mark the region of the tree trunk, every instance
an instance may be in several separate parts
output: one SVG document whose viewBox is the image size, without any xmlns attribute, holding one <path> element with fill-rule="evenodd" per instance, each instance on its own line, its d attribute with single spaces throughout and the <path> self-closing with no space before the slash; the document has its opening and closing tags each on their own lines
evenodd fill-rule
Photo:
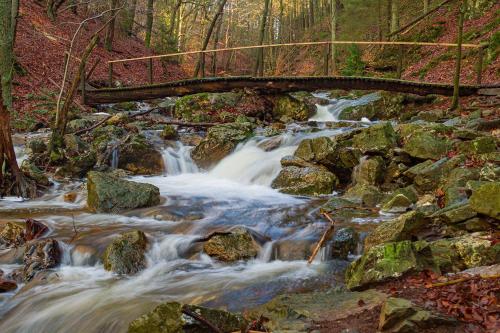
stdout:
<svg viewBox="0 0 500 333">
<path fill-rule="evenodd" d="M 423 0 L 424 14 L 426 14 L 429 10 L 430 0 Z"/>
<path fill-rule="evenodd" d="M 260 25 L 259 30 L 260 32 L 258 45 L 263 45 L 265 36 L 266 29 L 266 25 L 268 18 L 270 0 L 265 0 L 265 2 Z M 257 58 L 255 63 L 254 72 L 254 76 L 258 75 L 263 76 L 263 64 L 264 52 L 263 48 L 259 48 L 257 51 Z"/>
<path fill-rule="evenodd" d="M 217 27 L 213 44 L 213 48 L 215 51 L 218 47 L 219 40 L 222 27 L 223 20 L 223 15 L 221 15 L 218 21 Z M 213 77 L 215 77 L 217 73 L 217 52 L 213 52 L 212 63 L 212 73 Z"/>
<path fill-rule="evenodd" d="M 335 42 L 337 38 L 337 33 L 336 35 L 337 29 L 338 13 L 338 9 L 339 5 L 338 0 L 330 0 L 331 2 L 331 10 L 330 8 L 331 16 L 331 42 Z M 331 61 L 332 75 L 336 75 L 337 71 L 337 49 L 335 44 L 331 44 Z"/>
<path fill-rule="evenodd" d="M 146 23 L 145 42 L 145 46 L 148 48 L 152 47 L 151 46 L 151 40 L 153 23 L 154 5 L 154 0 L 148 0 L 147 6 L 146 19 Z"/>
<path fill-rule="evenodd" d="M 205 36 L 202 46 L 202 51 L 206 50 L 218 19 L 222 16 L 227 0 L 220 0 L 214 16 L 210 24 Z M 194 76 L 197 77 L 200 71 L 204 65 L 205 54 L 201 53 L 197 64 L 196 67 Z"/>
<path fill-rule="evenodd" d="M 3 100 L 4 105 L 9 109 L 12 107 L 12 83 L 14 67 L 14 56 L 13 52 L 14 38 L 14 31 L 16 26 L 15 19 L 17 16 L 17 11 L 12 0 L 0 0 L 0 71 Z"/>
<path fill-rule="evenodd" d="M 115 23 L 116 19 L 114 14 L 112 10 L 110 13 L 110 17 L 112 17 L 107 29 L 105 41 L 105 47 L 108 51 L 112 51 L 112 48 L 115 31 Z M 113 10 L 117 7 L 117 4 L 118 0 L 109 0 L 110 2 L 110 9 Z"/>
<path fill-rule="evenodd" d="M 134 25 L 137 6 L 137 0 L 131 0 L 125 12 L 126 17 L 124 27 L 125 33 L 130 37 L 133 33 L 133 29 Z"/>
<path fill-rule="evenodd" d="M 391 13 L 391 33 L 397 31 L 399 28 L 400 20 L 399 5 L 399 1 L 401 0 L 392 0 Z"/>
<path fill-rule="evenodd" d="M 451 110 L 455 110 L 459 108 L 459 97 L 460 79 L 461 69 L 462 53 L 463 31 L 464 19 L 465 13 L 465 9 L 462 2 L 459 10 L 458 31 L 457 45 L 456 66 L 454 78 L 454 92 L 451 106 Z"/>
</svg>

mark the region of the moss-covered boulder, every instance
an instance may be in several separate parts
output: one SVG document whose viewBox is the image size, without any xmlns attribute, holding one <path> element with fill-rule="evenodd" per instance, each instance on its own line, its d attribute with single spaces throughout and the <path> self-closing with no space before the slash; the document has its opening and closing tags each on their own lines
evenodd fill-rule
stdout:
<svg viewBox="0 0 500 333">
<path fill-rule="evenodd" d="M 451 171 L 461 165 L 465 161 L 465 157 L 462 155 L 458 155 L 451 158 L 445 157 L 433 163 L 432 161 L 427 161 L 419 164 L 411 168 L 404 173 L 407 177 L 413 178 L 414 185 L 419 192 L 433 191 L 440 187 L 446 180 Z"/>
<path fill-rule="evenodd" d="M 276 97 L 274 101 L 274 106 L 272 112 L 273 117 L 275 120 L 279 120 L 283 122 L 294 121 L 306 121 L 315 114 L 316 110 L 314 105 L 307 103 L 303 100 L 293 97 L 290 95 L 282 95 Z"/>
<path fill-rule="evenodd" d="M 41 139 L 38 139 L 34 138 L 28 142 L 27 147 L 28 148 L 30 153 L 33 154 L 41 154 L 47 151 L 47 146 L 45 142 Z"/>
<path fill-rule="evenodd" d="M 480 137 L 470 141 L 464 141 L 457 143 L 456 150 L 461 153 L 468 155 L 473 155 L 489 153 L 495 152 L 497 149 L 497 144 L 494 137 L 489 136 L 483 136 L 485 137 Z"/>
<path fill-rule="evenodd" d="M 231 153 L 236 148 L 237 144 L 249 138 L 253 135 L 253 125 L 250 123 L 231 123 L 229 124 L 217 125 L 210 128 L 205 139 L 204 139 L 191 151 L 191 156 L 198 166 L 205 168 L 209 168 Z"/>
<path fill-rule="evenodd" d="M 175 127 L 171 125 L 165 125 L 160 135 L 164 140 L 177 140 L 179 136 L 179 135 Z"/>
<path fill-rule="evenodd" d="M 48 186 L 51 184 L 46 174 L 46 173 L 41 170 L 33 163 L 29 160 L 24 160 L 21 165 L 21 168 L 22 172 L 37 183 L 44 186 Z"/>
<path fill-rule="evenodd" d="M 379 214 L 373 210 L 374 209 L 361 207 L 358 202 L 352 201 L 345 198 L 337 197 L 331 197 L 325 204 L 321 206 L 321 213 L 325 212 L 329 214 L 334 215 L 336 219 L 341 220 L 349 220 L 353 218 L 358 218 L 375 217 Z"/>
<path fill-rule="evenodd" d="M 102 257 L 103 264 L 105 269 L 120 274 L 135 274 L 146 267 L 146 260 L 145 255 L 148 245 L 148 240 L 146 236 L 142 231 L 136 230 L 124 233 L 110 243 L 107 247 Z"/>
<path fill-rule="evenodd" d="M 226 110 L 234 109 L 238 104 L 242 97 L 242 93 L 225 92 L 227 93 L 201 93 L 182 97 L 177 100 L 175 104 L 175 114 L 176 118 L 189 122 L 200 122 L 211 121 L 214 116 L 218 113 L 222 113 Z"/>
<path fill-rule="evenodd" d="M 56 170 L 56 176 L 60 177 L 81 178 L 86 176 L 89 171 L 93 169 L 97 162 L 97 155 L 94 150 L 90 150 L 81 154 L 68 158 L 67 162 L 62 166 Z"/>
<path fill-rule="evenodd" d="M 364 288 L 374 284 L 386 281 L 389 279 L 401 277 L 403 274 L 422 270 L 431 267 L 429 263 L 424 258 L 431 258 L 431 250 L 427 243 L 423 241 L 413 243 L 410 241 L 403 241 L 399 242 L 387 243 L 375 246 L 369 249 L 358 259 L 350 264 L 346 272 L 345 279 L 347 288 L 352 290 Z"/>
<path fill-rule="evenodd" d="M 354 169 L 353 176 L 353 182 L 356 184 L 377 185 L 381 183 L 384 177 L 385 163 L 384 159 L 380 156 L 376 156 L 370 157 L 366 156 L 361 159 L 359 165 Z"/>
<path fill-rule="evenodd" d="M 154 148 L 154 146 L 148 142 L 144 136 L 140 135 L 134 135 L 122 145 L 119 147 L 118 160 L 118 167 L 131 172 L 137 175 L 149 175 L 162 174 L 164 170 L 164 163 L 163 158 L 160 152 Z"/>
<path fill-rule="evenodd" d="M 431 131 L 427 130 L 418 130 L 420 131 L 415 131 L 410 135 L 404 138 L 403 150 L 413 157 L 421 159 L 429 159 L 438 160 L 449 152 L 452 147 L 451 141 L 445 138 L 441 138 Z"/>
<path fill-rule="evenodd" d="M 276 178 L 272 182 L 272 188 L 277 189 L 284 193 L 296 195 L 309 195 L 314 196 L 326 194 L 331 194 L 338 184 L 338 179 L 335 174 L 334 174 L 324 167 L 311 165 L 306 167 L 288 166 L 284 167 Z"/>
<path fill-rule="evenodd" d="M 383 333 L 393 333 L 416 332 L 426 329 L 433 328 L 437 326 L 453 326 L 457 324 L 456 320 L 450 317 L 446 317 L 436 313 L 428 311 L 423 308 L 417 306 L 408 300 L 399 298 L 388 297 L 382 306 L 379 322 L 379 331 Z"/>
<path fill-rule="evenodd" d="M 306 139 L 301 141 L 297 149 L 294 154 L 294 156 L 302 159 L 305 161 L 312 163 L 326 165 L 324 166 L 332 165 L 335 161 L 337 159 L 335 145 L 334 141 L 328 137 L 319 137 L 312 139 Z"/>
<path fill-rule="evenodd" d="M 72 133 L 85 129 L 89 128 L 93 125 L 93 121 L 89 119 L 75 119 L 68 122 L 66 128 L 66 132 L 68 133 Z"/>
<path fill-rule="evenodd" d="M 389 152 L 392 148 L 396 147 L 397 143 L 397 135 L 392 126 L 390 122 L 383 122 L 385 123 L 380 123 L 363 130 L 362 132 L 358 134 L 353 137 L 353 146 L 360 149 L 364 153 L 380 153 L 384 154 Z"/>
<path fill-rule="evenodd" d="M 211 236 L 204 244 L 203 249 L 206 254 L 221 261 L 228 262 L 232 262 L 240 260 L 246 260 L 254 258 L 257 256 L 260 248 L 249 231 L 244 228 L 238 228 L 226 233 L 218 233 Z"/>
<path fill-rule="evenodd" d="M 248 323 L 242 316 L 224 311 L 213 309 L 192 305 L 182 305 L 176 302 L 162 303 L 153 310 L 131 322 L 128 329 L 129 333 L 204 333 L 208 330 L 204 324 L 197 321 L 182 312 L 194 313 L 205 319 L 218 328 L 224 333 L 229 333 L 245 329 Z"/>
<path fill-rule="evenodd" d="M 380 191 L 376 186 L 363 184 L 356 184 L 348 189 L 342 198 L 349 200 L 358 204 L 361 204 L 369 207 L 373 207 L 377 205 L 385 199 L 385 194 Z"/>
<path fill-rule="evenodd" d="M 88 173 L 87 190 L 87 204 L 90 210 L 94 212 L 105 213 L 117 213 L 125 210 L 153 206 L 159 204 L 160 200 L 160 195 L 159 190 L 156 186 L 123 180 L 106 173 L 92 171 Z"/>
<path fill-rule="evenodd" d="M 462 222 L 472 218 L 476 216 L 477 214 L 470 206 L 467 201 L 463 201 L 445 207 L 434 213 L 431 217 L 437 221 L 442 222 L 448 224 L 454 224 Z"/>
<path fill-rule="evenodd" d="M 493 182 L 482 185 L 475 190 L 470 198 L 470 205 L 473 210 L 479 213 L 490 216 L 496 219 L 500 219 L 500 182 Z"/>
<path fill-rule="evenodd" d="M 369 249 L 374 246 L 384 243 L 401 241 L 406 240 L 413 240 L 418 238 L 418 234 L 429 222 L 423 213 L 417 211 L 413 211 L 402 215 L 392 220 L 381 223 L 365 240 L 365 248 Z"/>
</svg>

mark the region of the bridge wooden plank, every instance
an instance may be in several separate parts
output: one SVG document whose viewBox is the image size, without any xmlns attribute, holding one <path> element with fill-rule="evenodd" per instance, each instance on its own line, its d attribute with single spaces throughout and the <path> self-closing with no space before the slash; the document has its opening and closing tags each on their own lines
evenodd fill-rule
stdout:
<svg viewBox="0 0 500 333">
<path fill-rule="evenodd" d="M 380 90 L 425 95 L 434 94 L 448 96 L 453 96 L 453 85 L 425 83 L 391 79 L 356 77 L 269 77 L 265 78 L 245 77 L 227 77 L 225 78 L 215 78 L 193 79 L 152 85 L 117 88 L 107 88 L 91 90 L 87 90 L 85 104 L 92 105 L 130 101 L 136 101 L 174 96 L 181 96 L 204 92 L 225 92 L 237 89 L 251 89 L 263 94 L 274 94 L 298 91 L 309 91 L 338 89 L 351 90 Z M 480 88 L 498 88 L 498 86 L 460 86 L 460 96 L 468 96 L 477 94 Z"/>
</svg>

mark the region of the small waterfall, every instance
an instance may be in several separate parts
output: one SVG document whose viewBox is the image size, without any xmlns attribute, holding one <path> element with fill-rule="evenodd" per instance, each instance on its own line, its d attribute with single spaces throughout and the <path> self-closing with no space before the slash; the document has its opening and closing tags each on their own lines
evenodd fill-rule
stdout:
<svg viewBox="0 0 500 333">
<path fill-rule="evenodd" d="M 185 235 L 176 234 L 172 235 L 168 235 L 162 240 L 153 244 L 148 254 L 148 259 L 151 264 L 157 263 L 163 261 L 170 261 L 182 258 L 182 256 L 186 254 L 190 248 L 193 241 L 200 237 L 193 235 Z"/>
<path fill-rule="evenodd" d="M 275 247 L 274 246 L 274 241 L 270 241 L 270 242 L 265 243 L 261 250 L 259 254 L 258 259 L 263 262 L 268 262 L 272 261 L 273 257 L 273 251 Z"/>
<path fill-rule="evenodd" d="M 112 149 L 111 156 L 111 167 L 112 169 L 116 169 L 118 168 L 119 156 L 119 151 L 118 146 L 114 146 Z"/>
<path fill-rule="evenodd" d="M 198 167 L 196 165 L 192 160 L 190 155 L 192 147 L 186 146 L 180 142 L 176 142 L 176 147 L 169 147 L 163 150 L 162 154 L 163 156 L 165 168 L 166 168 L 165 173 L 167 175 L 177 175 L 187 173 L 195 173 L 199 171 Z"/>
<path fill-rule="evenodd" d="M 368 94 L 363 96 L 358 99 L 332 99 L 327 97 L 329 96 L 325 93 L 318 93 L 313 96 L 329 100 L 331 104 L 325 105 L 316 105 L 317 109 L 317 112 L 312 118 L 308 119 L 312 121 L 325 122 L 335 122 L 339 121 L 339 116 L 343 110 L 349 107 L 352 107 L 364 105 L 371 103 L 379 99 L 380 97 L 379 93 L 374 93 Z M 365 118 L 361 121 L 364 121 L 369 120 Z"/>
</svg>

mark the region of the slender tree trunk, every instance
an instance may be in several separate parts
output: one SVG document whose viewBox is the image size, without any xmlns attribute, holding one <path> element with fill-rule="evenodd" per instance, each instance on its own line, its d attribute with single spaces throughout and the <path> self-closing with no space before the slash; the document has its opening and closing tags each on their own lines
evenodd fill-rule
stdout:
<svg viewBox="0 0 500 333">
<path fill-rule="evenodd" d="M 202 51 L 206 50 L 218 19 L 222 16 L 227 0 L 220 0 L 214 16 L 210 24 L 205 36 L 202 46 Z M 194 76 L 197 77 L 201 69 L 203 69 L 204 65 L 205 54 L 203 53 L 202 52 L 199 59 L 196 67 Z"/>
<path fill-rule="evenodd" d="M 17 16 L 17 8 L 14 8 L 14 2 L 11 0 L 0 0 L 0 71 L 3 100 L 4 105 L 9 109 L 12 107 L 12 83 L 14 67 L 14 55 L 13 51 L 14 39 L 14 33 L 16 25 L 15 20 Z"/>
<path fill-rule="evenodd" d="M 266 24 L 268 20 L 268 16 L 269 10 L 270 0 L 265 0 L 264 7 L 262 14 L 261 21 L 259 29 L 259 38 L 258 45 L 263 45 L 265 36 L 266 28 Z M 257 76 L 258 74 L 263 77 L 263 69 L 264 51 L 262 47 L 257 50 L 257 57 L 254 69 L 254 75 Z"/>
<path fill-rule="evenodd" d="M 451 106 L 451 110 L 455 110 L 459 108 L 459 99 L 460 77 L 461 72 L 462 50 L 463 34 L 463 30 L 465 11 L 463 2 L 460 6 L 459 11 L 458 30 L 457 45 L 456 66 L 454 78 L 454 92 Z"/>
<path fill-rule="evenodd" d="M 130 37 L 133 33 L 133 29 L 134 25 L 137 6 L 137 0 L 130 0 L 129 4 L 126 11 L 125 12 L 126 17 L 125 21 L 125 25 L 124 29 L 126 34 Z"/>
<path fill-rule="evenodd" d="M 177 21 L 177 15 L 179 11 L 182 4 L 182 0 L 177 0 L 176 4 L 175 5 L 171 14 L 170 27 L 169 25 L 168 34 L 171 36 L 173 36 Z"/>
<path fill-rule="evenodd" d="M 400 15 L 399 17 L 400 11 L 399 7 L 400 3 L 399 4 L 400 0 L 392 0 L 391 13 L 391 33 L 396 31 L 399 29 L 400 21 Z"/>
<path fill-rule="evenodd" d="M 220 35 L 222 27 L 223 19 L 223 13 L 219 18 L 214 38 L 213 44 L 213 48 L 215 51 L 218 47 Z M 212 75 L 215 77 L 217 73 L 217 52 L 213 52 L 212 63 Z"/>
<path fill-rule="evenodd" d="M 108 51 L 112 51 L 113 46 L 113 42 L 115 31 L 115 22 L 116 20 L 115 15 L 113 11 L 111 11 L 109 15 L 112 17 L 107 29 L 105 41 L 105 47 Z M 110 0 L 109 5 L 110 3 L 110 9 L 113 10 L 117 7 L 117 4 L 118 0 Z"/>
<path fill-rule="evenodd" d="M 377 18 L 378 28 L 378 41 L 382 41 L 383 37 L 383 27 L 382 8 L 382 0 L 377 0 L 378 12 Z"/>
<path fill-rule="evenodd" d="M 314 0 L 310 0 L 309 3 L 309 19 L 310 27 L 312 27 L 315 23 L 315 16 L 314 9 L 315 5 L 314 4 Z"/>
<path fill-rule="evenodd" d="M 154 0 L 148 0 L 147 6 L 146 19 L 146 23 L 145 42 L 145 46 L 148 48 L 152 47 L 151 46 L 151 40 L 153 24 L 154 6 Z"/>
<path fill-rule="evenodd" d="M 331 42 L 335 42 L 337 38 L 337 29 L 338 13 L 338 9 L 339 5 L 338 0 L 330 0 L 331 4 L 331 10 L 330 8 L 331 16 Z M 337 49 L 335 44 L 331 44 L 331 61 L 332 75 L 336 75 L 337 73 Z"/>
<path fill-rule="evenodd" d="M 426 14 L 429 10 L 430 0 L 423 0 L 424 14 Z"/>
</svg>

